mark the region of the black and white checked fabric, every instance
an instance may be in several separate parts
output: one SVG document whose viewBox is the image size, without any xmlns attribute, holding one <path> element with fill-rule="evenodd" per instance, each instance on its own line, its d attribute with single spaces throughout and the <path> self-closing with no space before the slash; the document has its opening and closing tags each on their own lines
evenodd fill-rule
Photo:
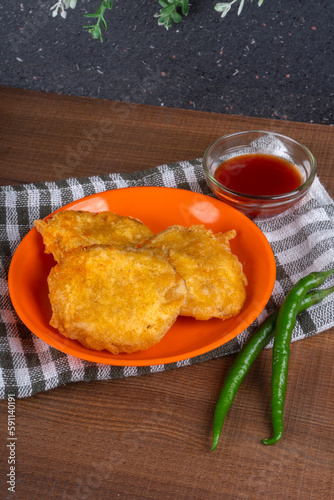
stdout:
<svg viewBox="0 0 334 500">
<path fill-rule="evenodd" d="M 213 196 L 206 185 L 200 159 L 161 166 L 154 169 L 128 174 L 114 174 L 44 183 L 0 187 L 0 309 L 1 313 L 0 328 L 0 398 L 6 398 L 10 393 L 20 397 L 25 397 L 72 382 L 120 378 L 167 370 L 224 356 L 238 351 L 258 324 L 279 305 L 292 285 L 303 276 L 315 270 L 319 271 L 334 268 L 334 204 L 317 177 L 307 196 L 295 207 L 272 219 L 256 219 L 256 223 L 266 236 L 275 254 L 277 267 L 277 281 L 271 298 L 265 309 L 253 324 L 236 338 L 223 346 L 201 356 L 171 364 L 146 367 L 118 367 L 92 363 L 64 354 L 49 346 L 29 331 L 16 315 L 10 301 L 7 279 L 10 262 L 15 250 L 23 238 L 33 226 L 33 221 L 44 217 L 63 205 L 88 195 L 107 190 L 135 186 L 161 186 L 181 188 Z M 293 334 L 293 341 L 324 331 L 334 325 L 334 296 L 330 296 L 322 302 L 301 314 Z M 334 286 L 334 279 L 327 279 L 325 287 Z"/>
</svg>

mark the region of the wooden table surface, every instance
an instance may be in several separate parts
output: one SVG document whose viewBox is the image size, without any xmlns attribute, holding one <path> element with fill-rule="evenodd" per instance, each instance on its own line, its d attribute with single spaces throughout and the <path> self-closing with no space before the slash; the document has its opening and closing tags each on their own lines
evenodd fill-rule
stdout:
<svg viewBox="0 0 334 500">
<path fill-rule="evenodd" d="M 262 352 L 243 384 L 228 415 L 219 445 L 215 452 L 210 451 L 212 416 L 221 385 L 233 360 L 231 356 L 169 371 L 117 380 L 73 383 L 16 402 L 17 463 L 16 498 L 21 499 L 195 499 L 334 499 L 334 338 L 332 330 L 292 344 L 287 397 L 285 407 L 285 431 L 283 439 L 274 446 L 266 447 L 260 441 L 271 434 L 270 394 L 271 351 Z M 0 92 L 0 185 L 9 185 L 115 172 L 128 172 L 153 167 L 164 163 L 201 157 L 211 141 L 224 134 L 247 129 L 265 129 L 289 135 L 309 146 L 318 161 L 318 176 L 330 194 L 334 196 L 334 128 L 326 126 L 233 116 L 55 95 L 3 88 Z M 0 401 L 0 498 L 15 497 L 7 491 L 7 401 Z"/>
</svg>

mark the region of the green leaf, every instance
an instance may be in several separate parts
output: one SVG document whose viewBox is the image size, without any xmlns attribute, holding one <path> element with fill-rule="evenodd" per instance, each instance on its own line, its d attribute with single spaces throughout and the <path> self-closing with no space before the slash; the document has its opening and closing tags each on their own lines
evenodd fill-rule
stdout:
<svg viewBox="0 0 334 500">
<path fill-rule="evenodd" d="M 163 7 L 167 7 L 168 5 L 168 3 L 164 0 L 159 0 L 159 4 Z"/>
<path fill-rule="evenodd" d="M 111 10 L 113 5 L 113 0 L 103 0 L 103 6 L 108 9 Z"/>
<path fill-rule="evenodd" d="M 174 12 L 175 8 L 175 6 L 173 5 L 169 5 L 169 6 L 162 9 L 160 13 L 160 15 L 165 17 L 173 13 L 171 12 Z"/>
<path fill-rule="evenodd" d="M 182 0 L 181 2 L 181 6 L 183 15 L 187 15 L 189 11 L 189 9 L 188 0 Z"/>
<path fill-rule="evenodd" d="M 218 12 L 222 12 L 226 10 L 227 9 L 229 10 L 231 7 L 230 3 L 222 2 L 224 3 L 217 3 L 214 8 Z"/>
<path fill-rule="evenodd" d="M 244 6 L 244 0 L 241 0 L 238 10 L 238 13 L 236 14 L 240 15 Z"/>
<path fill-rule="evenodd" d="M 180 23 L 182 20 L 182 16 L 176 11 L 171 14 L 172 18 L 175 23 Z"/>
<path fill-rule="evenodd" d="M 93 18 L 99 18 L 100 16 L 100 15 L 95 13 L 93 14 L 84 14 L 84 17 Z"/>
<path fill-rule="evenodd" d="M 104 29 L 107 30 L 107 25 L 105 20 L 104 17 L 101 17 L 101 19 Z"/>
</svg>

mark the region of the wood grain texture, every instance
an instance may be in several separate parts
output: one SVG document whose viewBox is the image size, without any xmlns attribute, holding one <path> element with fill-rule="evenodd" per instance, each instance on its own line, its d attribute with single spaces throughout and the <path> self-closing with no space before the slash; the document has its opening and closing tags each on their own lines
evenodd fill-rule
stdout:
<svg viewBox="0 0 334 500">
<path fill-rule="evenodd" d="M 302 142 L 315 154 L 318 164 L 320 178 L 324 177 L 329 191 L 334 187 L 334 173 L 331 167 L 334 150 L 334 132 L 332 127 L 254 118 L 229 116 L 211 113 L 114 102 L 103 100 L 63 96 L 4 88 L 0 88 L 0 134 L 2 139 L 0 146 L 0 185 L 42 181 L 115 172 L 125 172 L 141 170 L 169 162 L 191 159 L 201 157 L 210 143 L 222 135 L 242 130 L 257 129 L 271 130 L 288 135 Z"/>
<path fill-rule="evenodd" d="M 212 416 L 221 385 L 233 360 L 232 356 L 170 371 L 111 381 L 74 383 L 16 402 L 17 448 L 17 473 L 16 498 L 21 499 L 159 499 L 182 500 L 275 499 L 334 499 L 333 419 L 334 415 L 334 329 L 293 344 L 291 350 L 289 381 L 285 410 L 285 431 L 283 439 L 272 447 L 262 446 L 261 439 L 270 435 L 270 390 L 271 350 L 263 351 L 244 382 L 228 415 L 217 451 L 210 453 Z M 246 129 L 267 129 L 289 135 L 302 142 L 312 150 L 318 161 L 320 179 L 330 193 L 334 194 L 334 174 L 332 164 L 334 153 L 333 127 L 177 110 L 45 94 L 3 88 L 0 92 L 0 110 L 1 130 L 0 183 L 5 185 L 115 172 L 130 172 L 169 162 L 200 157 L 210 142 L 223 134 Z M 0 401 L 0 498 L 10 498 L 14 495 L 7 492 L 7 401 Z"/>
</svg>

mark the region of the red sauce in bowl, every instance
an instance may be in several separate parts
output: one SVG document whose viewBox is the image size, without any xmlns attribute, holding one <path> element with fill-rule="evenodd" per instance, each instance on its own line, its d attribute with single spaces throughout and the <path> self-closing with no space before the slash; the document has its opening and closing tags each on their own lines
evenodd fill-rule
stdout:
<svg viewBox="0 0 334 500">
<path fill-rule="evenodd" d="M 301 186 L 303 181 L 300 173 L 297 167 L 285 159 L 272 155 L 253 153 L 255 154 L 246 154 L 233 157 L 220 164 L 214 175 L 215 179 L 230 190 L 249 195 L 255 195 L 266 196 L 283 194 L 296 189 Z"/>
</svg>

